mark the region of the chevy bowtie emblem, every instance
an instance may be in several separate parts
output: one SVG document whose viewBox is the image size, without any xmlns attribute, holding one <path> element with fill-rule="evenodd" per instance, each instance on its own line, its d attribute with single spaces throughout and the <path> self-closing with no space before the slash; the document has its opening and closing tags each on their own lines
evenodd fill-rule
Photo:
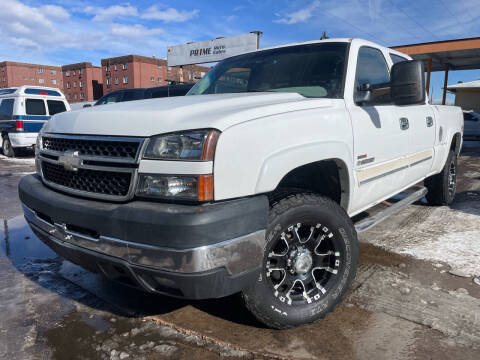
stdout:
<svg viewBox="0 0 480 360">
<path fill-rule="evenodd" d="M 79 153 L 78 151 L 68 150 L 63 155 L 59 156 L 58 160 L 59 164 L 63 165 L 64 169 L 66 170 L 73 171 L 77 171 L 79 166 L 81 166 L 82 162 L 81 158 L 79 157 Z"/>
</svg>

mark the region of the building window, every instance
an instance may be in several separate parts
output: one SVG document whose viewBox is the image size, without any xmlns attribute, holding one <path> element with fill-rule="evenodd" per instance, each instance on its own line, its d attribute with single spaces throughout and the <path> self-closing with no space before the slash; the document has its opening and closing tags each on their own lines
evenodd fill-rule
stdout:
<svg viewBox="0 0 480 360">
<path fill-rule="evenodd" d="M 115 77 L 115 84 L 118 85 L 119 83 L 119 78 L 117 77 Z"/>
<path fill-rule="evenodd" d="M 74 96 L 74 100 L 77 100 L 77 94 L 75 92 Z"/>
<path fill-rule="evenodd" d="M 79 87 L 82 88 L 83 86 L 83 81 L 79 81 Z"/>
<path fill-rule="evenodd" d="M 30 81 L 34 81 L 34 78 L 32 77 L 31 76 Z"/>
<path fill-rule="evenodd" d="M 129 64 L 125 63 L 123 65 L 123 70 L 127 70 L 128 69 L 128 65 Z"/>
<path fill-rule="evenodd" d="M 73 82 L 73 87 L 76 88 L 76 81 Z"/>
<path fill-rule="evenodd" d="M 114 64 L 114 70 L 118 70 L 118 64 L 116 64 L 118 63 Z"/>
<path fill-rule="evenodd" d="M 159 76 L 158 81 L 159 83 L 163 81 L 162 80 Z"/>
<path fill-rule="evenodd" d="M 65 74 L 68 78 L 70 75 L 70 70 L 67 70 L 65 73 Z"/>
<path fill-rule="evenodd" d="M 25 76 L 24 75 L 23 80 L 28 80 L 28 78 L 29 77 Z"/>
<path fill-rule="evenodd" d="M 51 82 L 52 84 L 56 85 L 57 83 L 56 79 L 52 79 Z"/>
<path fill-rule="evenodd" d="M 107 64 L 105 68 L 106 68 L 106 71 L 110 71 L 110 64 Z"/>
<path fill-rule="evenodd" d="M 72 97 L 70 93 L 68 94 L 67 95 L 67 99 L 70 100 L 72 99 Z"/>
<path fill-rule="evenodd" d="M 2 66 L 1 69 L 2 72 L 5 71 L 5 66 Z"/>
<path fill-rule="evenodd" d="M 51 70 L 51 74 L 53 75 L 56 75 L 56 70 Z"/>
<path fill-rule="evenodd" d="M 69 81 L 67 81 L 66 87 L 69 89 L 71 86 Z"/>
<path fill-rule="evenodd" d="M 84 93 L 80 93 L 80 99 L 84 100 L 83 99 L 85 98 Z"/>
<path fill-rule="evenodd" d="M 157 66 L 160 70 L 162 67 L 162 65 L 161 64 L 157 64 Z"/>
<path fill-rule="evenodd" d="M 128 76 L 124 76 L 123 79 L 123 84 L 128 84 Z"/>
<path fill-rule="evenodd" d="M 78 72 L 81 76 L 83 73 L 83 69 L 79 69 Z"/>
<path fill-rule="evenodd" d="M 154 82 L 155 80 L 155 78 L 153 76 L 150 78 L 151 82 Z"/>
<path fill-rule="evenodd" d="M 44 83 L 44 79 L 43 78 L 39 78 L 38 81 L 41 85 L 42 84 Z"/>
<path fill-rule="evenodd" d="M 72 76 L 75 76 L 76 74 L 76 72 L 74 68 L 72 71 Z"/>
<path fill-rule="evenodd" d="M 43 73 L 43 68 L 38 68 L 38 73 Z"/>
<path fill-rule="evenodd" d="M 106 81 L 107 85 L 111 85 L 111 78 L 107 78 Z"/>
</svg>

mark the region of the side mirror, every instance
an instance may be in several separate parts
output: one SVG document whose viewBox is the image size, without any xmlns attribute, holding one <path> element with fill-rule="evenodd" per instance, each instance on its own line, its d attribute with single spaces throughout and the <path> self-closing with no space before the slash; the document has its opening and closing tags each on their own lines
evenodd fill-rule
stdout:
<svg viewBox="0 0 480 360">
<path fill-rule="evenodd" d="M 425 88 L 423 62 L 417 60 L 415 61 L 403 61 L 393 65 L 391 71 L 391 96 L 392 100 L 395 105 L 409 105 L 425 103 Z"/>
</svg>

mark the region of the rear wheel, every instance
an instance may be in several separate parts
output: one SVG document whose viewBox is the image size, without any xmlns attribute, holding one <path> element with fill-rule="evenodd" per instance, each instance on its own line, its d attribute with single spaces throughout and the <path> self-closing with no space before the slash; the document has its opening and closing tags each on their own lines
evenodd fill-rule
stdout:
<svg viewBox="0 0 480 360">
<path fill-rule="evenodd" d="M 325 197 L 312 194 L 297 194 L 283 199 L 271 206 L 269 224 L 267 231 L 262 271 L 256 283 L 242 294 L 247 307 L 261 322 L 270 327 L 284 329 L 318 321 L 335 308 L 342 300 L 355 276 L 358 259 L 358 244 L 355 230 L 349 217 L 337 203 Z"/>
<path fill-rule="evenodd" d="M 448 205 L 452 203 L 455 197 L 456 189 L 457 167 L 457 157 L 454 151 L 450 150 L 447 160 L 444 167 L 440 173 L 430 177 L 425 180 L 425 185 L 428 191 L 426 198 L 430 205 Z"/>
<path fill-rule="evenodd" d="M 14 157 L 15 155 L 15 151 L 8 137 L 9 136 L 4 136 L 2 140 L 2 149 L 5 156 L 10 157 Z"/>
</svg>

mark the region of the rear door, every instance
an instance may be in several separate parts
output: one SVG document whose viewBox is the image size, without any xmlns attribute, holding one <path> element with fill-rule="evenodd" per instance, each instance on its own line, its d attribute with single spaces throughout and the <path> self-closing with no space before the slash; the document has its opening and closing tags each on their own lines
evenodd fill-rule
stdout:
<svg viewBox="0 0 480 360">
<path fill-rule="evenodd" d="M 13 112 L 15 100 L 14 98 L 4 98 L 0 100 L 0 131 L 4 131 L 8 132 L 11 130 L 15 129 L 15 122 L 13 119 Z"/>
<path fill-rule="evenodd" d="M 19 115 L 18 119 L 23 121 L 24 132 L 39 132 L 43 125 L 50 117 L 47 113 L 47 109 L 45 99 L 41 98 L 25 98 L 25 115 Z"/>
<path fill-rule="evenodd" d="M 413 184 L 423 179 L 430 171 L 433 164 L 434 156 L 434 149 L 436 129 L 436 123 L 434 114 L 431 106 L 426 103 L 418 105 L 395 106 L 395 117 L 398 119 L 399 127 L 407 127 L 409 130 L 409 141 L 407 150 L 408 162 L 409 168 L 406 175 L 407 184 Z M 409 60 L 394 54 L 390 54 L 390 58 L 393 64 L 403 61 Z M 427 96 L 426 101 L 429 101 Z"/>
</svg>

